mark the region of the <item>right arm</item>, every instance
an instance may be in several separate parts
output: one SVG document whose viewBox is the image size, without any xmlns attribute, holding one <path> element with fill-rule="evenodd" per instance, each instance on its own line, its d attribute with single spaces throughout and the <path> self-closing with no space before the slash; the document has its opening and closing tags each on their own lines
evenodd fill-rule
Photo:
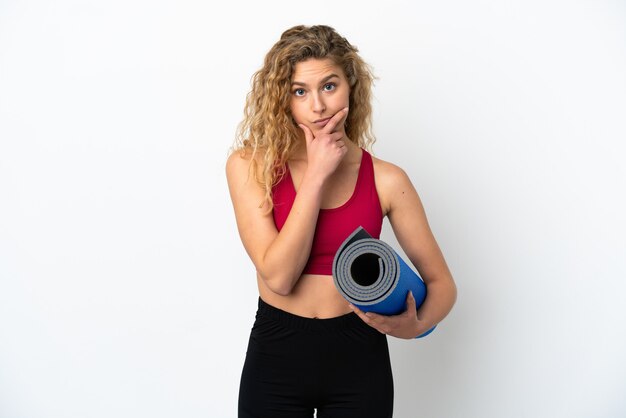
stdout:
<svg viewBox="0 0 626 418">
<path fill-rule="evenodd" d="M 320 133 L 315 138 L 306 126 L 301 126 L 305 133 L 307 152 L 307 167 L 291 210 L 280 232 L 276 229 L 271 212 L 267 213 L 267 206 L 259 207 L 259 203 L 263 200 L 264 192 L 249 169 L 252 161 L 250 156 L 242 156 L 235 151 L 228 159 L 226 166 L 226 172 L 230 194 L 241 240 L 259 275 L 269 289 L 278 294 L 285 296 L 290 293 L 300 276 L 309 256 L 320 207 L 324 183 L 336 168 L 346 152 L 346 147 L 342 140 L 343 132 L 333 132 L 335 127 L 346 113 L 339 111 Z"/>
</svg>

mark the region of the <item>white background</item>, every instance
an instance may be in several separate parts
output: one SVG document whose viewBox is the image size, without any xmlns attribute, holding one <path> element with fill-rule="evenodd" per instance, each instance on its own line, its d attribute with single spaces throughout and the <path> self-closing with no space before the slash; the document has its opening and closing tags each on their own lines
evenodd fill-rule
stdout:
<svg viewBox="0 0 626 418">
<path fill-rule="evenodd" d="M 375 88 L 375 155 L 405 168 L 420 193 L 434 231 L 457 282 L 460 296 L 452 313 L 429 338 L 413 341 L 390 339 L 396 390 L 396 417 L 463 418 L 611 418 L 626 416 L 626 283 L 624 142 L 626 138 L 626 3 L 588 0 L 316 2 L 222 2 L 218 8 L 204 1 L 25 1 L 1 0 L 0 5 L 0 418 L 79 417 L 234 417 L 240 373 L 257 300 L 254 272 L 239 240 L 224 177 L 224 162 L 242 111 L 251 76 L 282 31 L 295 24 L 330 24 L 357 46 L 379 78 Z M 387 223 L 382 237 L 395 245 Z"/>
</svg>

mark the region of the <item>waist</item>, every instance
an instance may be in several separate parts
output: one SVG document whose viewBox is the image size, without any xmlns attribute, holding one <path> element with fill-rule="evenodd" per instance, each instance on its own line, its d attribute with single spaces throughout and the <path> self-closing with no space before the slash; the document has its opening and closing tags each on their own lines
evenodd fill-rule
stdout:
<svg viewBox="0 0 626 418">
<path fill-rule="evenodd" d="M 290 293 L 284 296 L 276 293 L 272 291 L 268 288 L 260 277 L 257 277 L 260 297 L 267 303 L 282 310 L 299 316 L 311 318 L 330 318 L 339 316 L 351 312 L 348 303 L 342 295 L 336 289 L 332 276 L 328 275 L 307 274 L 303 274 L 298 280 Z"/>
<path fill-rule="evenodd" d="M 328 331 L 352 328 L 363 324 L 362 320 L 353 312 L 330 318 L 310 318 L 301 316 L 285 311 L 266 302 L 259 296 L 258 303 L 257 318 L 261 317 L 268 318 L 278 322 L 291 329 L 303 329 L 311 331 Z"/>
</svg>

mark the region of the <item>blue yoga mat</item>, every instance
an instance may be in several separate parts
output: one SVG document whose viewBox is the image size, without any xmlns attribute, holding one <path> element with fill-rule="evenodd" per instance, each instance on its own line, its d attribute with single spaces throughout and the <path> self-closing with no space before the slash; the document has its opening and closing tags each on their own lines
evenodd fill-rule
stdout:
<svg viewBox="0 0 626 418">
<path fill-rule="evenodd" d="M 420 276 L 408 266 L 390 245 L 378 239 L 374 238 L 363 228 L 359 227 L 344 241 L 335 255 L 333 262 L 332 271 L 335 286 L 345 299 L 365 312 L 373 312 L 385 315 L 396 315 L 406 310 L 406 299 L 410 290 L 413 294 L 418 309 L 426 297 L 426 287 Z M 423 337 L 431 333 L 434 327 L 415 338 Z"/>
</svg>

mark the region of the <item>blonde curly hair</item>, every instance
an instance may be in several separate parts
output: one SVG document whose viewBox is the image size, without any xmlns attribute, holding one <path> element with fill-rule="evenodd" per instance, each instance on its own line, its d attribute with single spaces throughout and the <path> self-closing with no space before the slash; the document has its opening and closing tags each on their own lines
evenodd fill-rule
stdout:
<svg viewBox="0 0 626 418">
<path fill-rule="evenodd" d="M 298 25 L 283 32 L 279 40 L 266 55 L 263 67 L 252 75 L 251 90 L 247 95 L 243 121 L 239 124 L 233 150 L 238 150 L 244 155 L 251 155 L 251 169 L 255 174 L 255 180 L 266 190 L 262 205 L 267 204 L 270 211 L 273 207 L 272 198 L 272 188 L 282 177 L 286 170 L 286 165 L 303 133 L 292 118 L 290 104 L 292 76 L 296 63 L 310 59 L 331 59 L 333 63 L 343 69 L 350 87 L 349 106 L 350 110 L 345 124 L 346 136 L 359 146 L 369 150 L 375 139 L 372 131 L 371 112 L 371 94 L 374 77 L 369 65 L 358 55 L 358 49 L 341 36 L 331 27 L 323 25 L 308 26 Z M 257 156 L 262 157 L 258 167 Z"/>
</svg>

